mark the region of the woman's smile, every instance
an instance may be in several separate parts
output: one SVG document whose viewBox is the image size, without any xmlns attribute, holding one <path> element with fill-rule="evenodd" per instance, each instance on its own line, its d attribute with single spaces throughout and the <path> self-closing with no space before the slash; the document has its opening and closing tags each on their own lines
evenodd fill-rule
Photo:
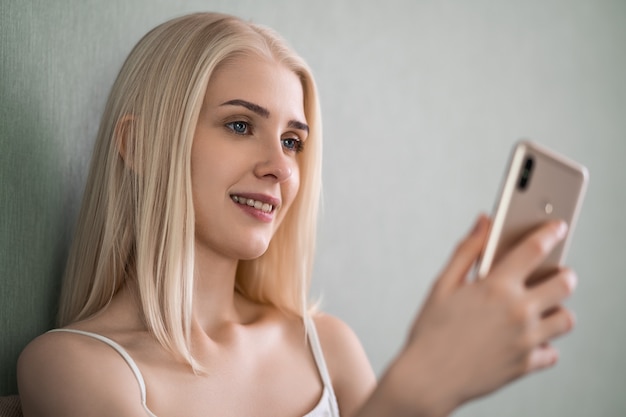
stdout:
<svg viewBox="0 0 626 417">
<path fill-rule="evenodd" d="M 280 205 L 280 200 L 273 197 L 261 194 L 232 194 L 231 197 L 232 201 L 242 210 L 255 218 L 264 222 L 271 222 L 274 218 L 274 214 Z"/>
</svg>

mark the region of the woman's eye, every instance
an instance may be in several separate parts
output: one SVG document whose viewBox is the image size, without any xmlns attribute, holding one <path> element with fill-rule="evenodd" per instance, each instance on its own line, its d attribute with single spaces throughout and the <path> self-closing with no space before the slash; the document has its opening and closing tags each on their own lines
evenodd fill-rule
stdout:
<svg viewBox="0 0 626 417">
<path fill-rule="evenodd" d="M 235 121 L 226 124 L 226 127 L 233 131 L 233 132 L 237 134 L 244 135 L 249 133 L 249 126 L 247 122 L 239 121 Z"/>
<path fill-rule="evenodd" d="M 296 138 L 285 138 L 283 139 L 282 140 L 283 146 L 290 151 L 301 152 L 303 148 L 303 144 L 301 140 Z"/>
</svg>

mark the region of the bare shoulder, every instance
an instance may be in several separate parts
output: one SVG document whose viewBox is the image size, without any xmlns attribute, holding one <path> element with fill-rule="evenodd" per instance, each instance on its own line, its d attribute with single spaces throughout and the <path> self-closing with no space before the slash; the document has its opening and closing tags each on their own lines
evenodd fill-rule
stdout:
<svg viewBox="0 0 626 417">
<path fill-rule="evenodd" d="M 41 335 L 28 344 L 19 357 L 17 369 L 19 390 L 25 417 L 64 416 L 136 416 L 145 415 L 140 400 L 140 391 L 136 380 L 127 364 L 116 351 L 104 343 L 92 338 L 81 335 L 64 332 L 54 332 Z"/>
<path fill-rule="evenodd" d="M 343 321 L 331 315 L 323 313 L 317 313 L 313 317 L 330 374 L 340 407 L 341 415 L 351 416 L 362 404 L 374 388 L 376 384 L 375 376 L 363 347 L 355 332 Z"/>
<path fill-rule="evenodd" d="M 333 357 L 338 356 L 351 355 L 357 351 L 363 350 L 360 342 L 356 334 L 349 325 L 340 319 L 330 314 L 320 312 L 313 315 L 312 317 L 318 333 L 326 356 L 328 356 L 327 360 L 332 360 Z"/>
</svg>

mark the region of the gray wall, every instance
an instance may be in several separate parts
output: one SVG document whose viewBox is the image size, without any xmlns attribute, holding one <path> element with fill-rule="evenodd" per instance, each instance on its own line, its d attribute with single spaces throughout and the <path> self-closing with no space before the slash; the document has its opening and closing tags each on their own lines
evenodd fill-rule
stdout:
<svg viewBox="0 0 626 417">
<path fill-rule="evenodd" d="M 626 2 L 622 0 L 436 1 L 247 1 L 1 0 L 0 21 L 0 394 L 15 392 L 15 360 L 20 349 L 37 334 L 51 327 L 59 280 L 98 122 L 107 94 L 122 60 L 142 34 L 161 21 L 190 11 L 211 10 L 230 12 L 273 27 L 282 33 L 312 65 L 319 84 L 325 118 L 324 205 L 313 294 L 322 295 L 324 309 L 346 320 L 359 335 L 378 374 L 402 344 L 408 326 L 429 286 L 454 245 L 480 211 L 490 211 L 513 141 L 528 136 L 585 163 L 591 171 L 591 183 L 569 258 L 580 277 L 579 289 L 569 304 L 577 311 L 578 325 L 574 333 L 557 342 L 563 356 L 559 367 L 529 378 L 459 411 L 457 416 L 626 416 L 626 334 L 624 323 L 626 225 L 623 214 L 626 203 L 623 166 L 626 147 Z"/>
</svg>

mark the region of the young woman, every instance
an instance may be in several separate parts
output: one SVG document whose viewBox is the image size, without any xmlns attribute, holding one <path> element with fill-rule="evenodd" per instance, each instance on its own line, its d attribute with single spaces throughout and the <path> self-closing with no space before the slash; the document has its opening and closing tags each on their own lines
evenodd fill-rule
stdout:
<svg viewBox="0 0 626 417">
<path fill-rule="evenodd" d="M 228 16 L 203 12 L 165 22 L 146 35 L 132 51 L 115 82 L 102 121 L 63 286 L 58 328 L 30 342 L 18 362 L 19 387 L 25 416 L 339 416 L 445 416 L 465 402 L 492 391 L 525 374 L 554 364 L 558 356 L 548 342 L 572 328 L 572 314 L 561 305 L 574 288 L 574 273 L 564 268 L 530 289 L 524 279 L 564 235 L 565 227 L 557 223 L 544 225 L 511 251 L 485 280 L 471 284 L 464 279 L 481 251 L 490 221 L 480 216 L 472 232 L 461 242 L 433 288 L 403 348 L 377 384 L 359 340 L 342 321 L 316 311 L 308 302 L 307 291 L 312 267 L 321 172 L 321 121 L 315 84 L 308 66 L 271 30 Z"/>
</svg>

